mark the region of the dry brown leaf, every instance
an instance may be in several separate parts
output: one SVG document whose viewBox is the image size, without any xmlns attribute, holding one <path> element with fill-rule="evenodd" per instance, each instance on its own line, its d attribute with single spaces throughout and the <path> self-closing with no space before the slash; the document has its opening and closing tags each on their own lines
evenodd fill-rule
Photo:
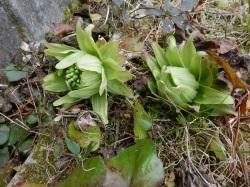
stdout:
<svg viewBox="0 0 250 187">
<path fill-rule="evenodd" d="M 218 53 L 223 54 L 227 53 L 228 52 L 236 49 L 236 46 L 233 41 L 222 39 L 218 40 L 214 41 L 214 42 L 218 41 L 217 42 L 219 46 Z"/>
<path fill-rule="evenodd" d="M 239 99 L 239 101 L 236 107 L 237 108 L 239 109 L 241 117 L 242 116 L 248 116 L 250 113 L 250 96 L 248 91 L 247 93 L 246 93 L 240 97 L 242 98 Z"/>
<path fill-rule="evenodd" d="M 54 35 L 57 36 L 64 35 L 73 31 L 74 29 L 72 25 L 66 24 L 55 24 L 54 27 Z"/>
<path fill-rule="evenodd" d="M 208 41 L 203 41 L 199 43 L 198 43 L 197 47 L 201 50 L 208 50 L 221 54 L 225 54 L 231 51 L 237 51 L 237 48 L 235 42 L 221 38 L 217 38 L 219 39 L 216 39 Z"/>
<path fill-rule="evenodd" d="M 245 82 L 240 79 L 237 75 L 235 71 L 229 64 L 226 60 L 216 54 L 216 53 L 209 51 L 207 52 L 212 60 L 213 60 L 224 69 L 228 77 L 232 84 L 234 89 L 236 88 L 240 88 L 245 89 L 249 88 L 249 85 Z"/>
</svg>

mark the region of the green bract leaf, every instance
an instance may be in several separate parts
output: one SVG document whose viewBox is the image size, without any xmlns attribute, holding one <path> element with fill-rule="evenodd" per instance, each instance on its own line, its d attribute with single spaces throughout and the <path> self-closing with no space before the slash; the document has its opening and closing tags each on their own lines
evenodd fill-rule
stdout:
<svg viewBox="0 0 250 187">
<path fill-rule="evenodd" d="M 214 104 L 216 105 L 211 104 L 209 105 L 200 105 L 200 109 L 201 113 L 208 114 L 210 116 L 216 116 L 226 114 L 237 115 L 234 108 L 233 109 L 233 105 L 223 104 Z"/>
<path fill-rule="evenodd" d="M 103 66 L 105 70 L 108 80 L 117 79 L 123 82 L 125 82 L 131 79 L 132 79 L 133 75 L 131 74 L 126 70 L 120 66 L 117 62 L 110 58 L 106 59 L 104 59 L 103 62 Z"/>
<path fill-rule="evenodd" d="M 91 71 L 82 71 L 80 78 L 81 76 L 81 80 L 80 87 L 88 87 L 93 85 L 94 84 L 100 85 L 101 83 L 101 74 Z"/>
<path fill-rule="evenodd" d="M 189 68 L 194 64 L 193 60 L 194 62 L 196 55 L 196 49 L 193 43 L 193 38 L 190 37 L 180 50 L 180 54 L 182 59 L 183 59 L 184 66 Z"/>
<path fill-rule="evenodd" d="M 157 85 L 159 94 L 161 97 L 165 98 L 175 105 L 178 105 L 185 108 L 188 105 L 185 102 L 185 101 L 182 95 L 180 94 L 179 94 L 178 90 L 174 90 L 169 88 L 168 87 L 164 82 L 160 80 L 161 81 L 157 81 Z"/>
<path fill-rule="evenodd" d="M 186 60 L 184 58 L 182 61 L 182 59 L 180 55 L 179 51 L 176 46 L 176 42 L 174 37 L 170 36 L 172 37 L 169 37 L 168 42 L 169 45 L 167 49 L 166 50 L 165 56 L 170 67 L 171 66 L 184 67 L 184 64 L 183 60 Z"/>
<path fill-rule="evenodd" d="M 99 92 L 99 83 L 95 83 L 89 86 L 84 87 L 77 90 L 70 91 L 68 94 L 70 97 L 82 99 L 87 99 Z"/>
<path fill-rule="evenodd" d="M 232 113 L 233 98 L 228 93 L 221 91 L 215 89 L 215 77 L 219 68 L 211 60 L 207 58 L 207 53 L 200 51 L 196 51 L 192 38 L 189 39 L 178 48 L 175 39 L 172 35 L 168 40 L 168 46 L 165 51 L 158 44 L 152 44 L 153 50 L 154 48 L 155 57 L 147 57 L 147 63 L 153 75 L 154 79 L 151 78 L 148 84 L 152 93 L 157 94 L 171 103 L 176 106 L 182 107 L 182 109 L 194 109 L 199 110 L 203 114 L 209 115 L 211 116 L 216 114 L 219 115 L 222 111 Z M 165 60 L 167 63 L 164 64 Z"/>
<path fill-rule="evenodd" d="M 157 84 L 153 77 L 151 75 L 148 79 L 147 84 L 152 94 L 157 95 Z"/>
<path fill-rule="evenodd" d="M 200 104 L 229 104 L 229 105 L 234 103 L 234 99 L 229 95 L 226 93 L 221 92 L 212 88 L 205 86 L 200 86 L 199 90 L 199 94 L 197 96 L 194 100 L 195 103 Z"/>
<path fill-rule="evenodd" d="M 123 83 L 121 81 L 117 80 L 113 79 L 115 80 L 109 80 L 108 83 L 108 91 L 114 94 L 123 95 L 121 96 L 131 97 L 129 98 L 133 97 L 133 91 Z"/>
<path fill-rule="evenodd" d="M 66 95 L 62 97 L 55 101 L 54 101 L 53 105 L 56 106 L 64 105 L 65 104 L 72 104 L 80 101 L 82 99 L 79 98 L 71 97 L 68 95 Z"/>
<path fill-rule="evenodd" d="M 144 139 L 148 137 L 148 131 L 152 126 L 152 121 L 150 117 L 145 111 L 141 104 L 138 102 L 136 102 L 134 106 L 134 132 L 136 139 Z"/>
<path fill-rule="evenodd" d="M 64 58 L 70 54 L 74 52 L 80 51 L 75 48 L 64 44 L 48 43 L 46 43 L 46 47 L 49 48 L 44 51 L 46 55 L 51 56 L 53 56 L 60 60 Z"/>
<path fill-rule="evenodd" d="M 204 59 L 200 61 L 201 63 L 201 69 L 199 79 L 200 84 L 206 86 L 210 87 L 214 85 L 213 84 L 215 79 L 215 77 L 218 71 L 218 69 L 215 63 L 212 62 L 207 59 Z M 205 55 L 206 56 L 208 55 L 204 54 L 199 54 L 203 59 Z"/>
<path fill-rule="evenodd" d="M 161 69 L 160 71 L 160 69 L 159 64 L 158 66 L 157 61 L 154 57 L 148 56 L 147 57 L 147 64 L 151 71 L 155 79 L 157 79 L 159 77 Z"/>
<path fill-rule="evenodd" d="M 65 81 L 65 78 L 62 76 L 58 76 L 57 73 L 52 73 L 50 74 L 45 77 L 44 78 L 42 86 L 44 90 L 50 91 L 53 92 L 64 92 L 69 90 L 69 89 Z"/>
<path fill-rule="evenodd" d="M 123 84 L 123 83 L 129 80 L 133 77 L 126 69 L 122 67 L 121 60 L 118 49 L 118 42 L 108 42 L 101 40 L 96 43 L 92 37 L 92 31 L 93 25 L 89 25 L 85 30 L 82 29 L 79 21 L 76 27 L 77 40 L 80 50 L 74 48 L 63 44 L 47 44 L 48 49 L 45 51 L 49 55 L 54 56 L 60 60 L 56 65 L 57 72 L 56 72 L 45 77 L 43 87 L 45 90 L 57 92 L 64 92 L 68 91 L 67 95 L 63 96 L 53 103 L 55 106 L 64 105 L 64 107 L 69 107 L 78 102 L 84 99 L 88 99 L 92 98 L 91 101 L 94 109 L 101 117 L 105 124 L 108 122 L 107 117 L 107 91 L 111 91 L 112 93 L 116 93 L 127 96 L 132 96 L 132 91 Z M 108 87 L 108 82 L 110 83 L 114 82 L 114 85 Z"/>
<path fill-rule="evenodd" d="M 104 92 L 107 88 L 107 80 L 106 75 L 104 69 L 102 69 L 101 78 L 101 82 L 99 90 L 99 95 L 103 95 Z"/>
<path fill-rule="evenodd" d="M 81 27 L 81 25 L 79 21 L 78 20 L 76 27 L 76 31 L 77 39 L 79 46 L 81 50 L 95 56 L 100 57 L 100 53 L 91 35 L 91 31 L 94 26 L 92 25 L 91 25 L 87 28 L 84 31 Z"/>
<path fill-rule="evenodd" d="M 76 63 L 78 60 L 80 58 L 85 55 L 87 54 L 81 51 L 77 51 L 79 52 L 76 52 L 67 56 L 68 57 L 63 58 L 60 62 L 56 64 L 56 69 L 64 69 L 69 67 Z"/>
<path fill-rule="evenodd" d="M 156 151 L 153 142 L 150 140 L 139 140 L 136 144 L 126 149 L 119 152 L 118 155 L 113 158 L 108 162 L 108 166 L 113 170 L 115 169 L 119 173 L 120 173 L 127 185 L 131 187 L 155 187 L 163 180 L 164 176 L 163 164 L 158 157 L 157 159 Z"/>
<path fill-rule="evenodd" d="M 100 47 L 100 52 L 103 59 L 108 58 L 110 58 L 114 60 L 118 60 L 118 47 L 119 43 L 117 42 L 106 42 L 105 44 Z"/>
<path fill-rule="evenodd" d="M 91 97 L 91 100 L 93 111 L 97 113 L 101 118 L 104 124 L 108 124 L 108 105 L 107 96 L 107 92 L 105 89 L 105 91 L 101 96 L 98 94 L 95 95 Z"/>
<path fill-rule="evenodd" d="M 158 60 L 156 61 L 160 67 L 162 67 L 166 65 L 169 65 L 167 59 L 165 55 L 165 53 L 164 49 L 161 48 L 158 44 L 154 42 L 152 45 L 153 50 L 156 58 Z"/>
<path fill-rule="evenodd" d="M 86 54 L 81 56 L 75 61 L 77 61 L 77 65 L 79 69 L 84 70 L 94 71 L 98 73 L 101 73 L 102 71 L 102 67 L 101 62 L 98 58 L 94 56 L 89 54 Z"/>
<path fill-rule="evenodd" d="M 161 77 L 169 89 L 177 95 L 179 95 L 183 98 L 183 102 L 186 103 L 191 102 L 195 97 L 197 93 L 197 90 L 199 86 L 199 83 L 196 81 L 194 76 L 185 68 L 168 66 L 165 70 L 164 67 L 162 70 Z"/>
</svg>

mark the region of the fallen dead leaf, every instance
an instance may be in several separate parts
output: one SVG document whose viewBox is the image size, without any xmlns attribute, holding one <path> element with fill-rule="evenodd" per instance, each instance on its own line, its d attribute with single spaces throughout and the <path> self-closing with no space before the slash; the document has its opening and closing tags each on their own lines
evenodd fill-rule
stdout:
<svg viewBox="0 0 250 187">
<path fill-rule="evenodd" d="M 232 40 L 227 40 L 223 38 L 218 38 L 208 41 L 203 41 L 198 43 L 197 48 L 199 48 L 201 50 L 207 50 L 212 51 L 219 54 L 225 54 L 229 52 L 230 51 L 237 51 L 237 47 L 235 43 L 236 42 L 230 41 Z"/>
<path fill-rule="evenodd" d="M 64 35 L 69 33 L 73 31 L 74 29 L 72 25 L 66 24 L 55 24 L 54 27 L 54 35 L 57 36 Z"/>
<path fill-rule="evenodd" d="M 219 56 L 214 52 L 210 51 L 207 51 L 207 52 L 212 60 L 213 60 L 224 69 L 228 77 L 232 84 L 234 89 L 239 88 L 245 89 L 249 88 L 249 85 L 245 82 L 240 79 L 237 75 L 235 71 L 229 64 L 226 60 Z"/>
</svg>

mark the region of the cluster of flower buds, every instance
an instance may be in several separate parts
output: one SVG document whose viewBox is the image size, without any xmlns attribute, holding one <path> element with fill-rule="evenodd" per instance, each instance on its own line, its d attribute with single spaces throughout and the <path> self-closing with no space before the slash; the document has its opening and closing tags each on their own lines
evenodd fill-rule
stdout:
<svg viewBox="0 0 250 187">
<path fill-rule="evenodd" d="M 73 66 L 69 67 L 66 71 L 66 81 L 68 85 L 69 85 L 71 89 L 77 89 L 79 87 L 80 81 L 80 72 L 81 72 L 76 66 Z"/>
</svg>

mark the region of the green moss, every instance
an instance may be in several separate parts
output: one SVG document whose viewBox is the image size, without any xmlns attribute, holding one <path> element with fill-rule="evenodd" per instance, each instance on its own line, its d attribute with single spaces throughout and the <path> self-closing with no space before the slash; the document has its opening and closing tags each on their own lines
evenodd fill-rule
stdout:
<svg viewBox="0 0 250 187">
<path fill-rule="evenodd" d="M 63 22 L 67 22 L 69 20 L 73 13 L 79 11 L 81 9 L 82 5 L 80 1 L 81 0 L 73 0 L 68 7 L 65 8 L 64 13 L 64 17 Z"/>
<path fill-rule="evenodd" d="M 58 159 L 62 154 L 64 149 L 62 140 L 59 138 L 56 139 L 56 141 L 51 139 L 51 136 L 40 136 L 40 137 L 32 152 L 32 160 L 36 161 L 33 163 L 28 163 L 24 165 L 24 171 L 21 175 L 24 181 L 31 183 L 35 183 L 46 184 L 49 179 L 56 174 L 57 174 L 59 168 L 55 164 Z M 46 130 L 51 132 L 46 132 L 46 134 L 51 134 L 52 136 L 52 132 L 56 129 L 51 128 L 51 130 Z M 57 152 L 58 146 L 63 146 L 61 147 L 60 148 L 60 153 L 58 156 L 58 150 Z"/>
<path fill-rule="evenodd" d="M 10 174 L 12 170 L 13 166 L 12 164 L 9 164 L 5 165 L 2 169 L 1 167 L 0 174 L 0 187 L 5 187 L 7 186 L 7 182 Z"/>
</svg>

